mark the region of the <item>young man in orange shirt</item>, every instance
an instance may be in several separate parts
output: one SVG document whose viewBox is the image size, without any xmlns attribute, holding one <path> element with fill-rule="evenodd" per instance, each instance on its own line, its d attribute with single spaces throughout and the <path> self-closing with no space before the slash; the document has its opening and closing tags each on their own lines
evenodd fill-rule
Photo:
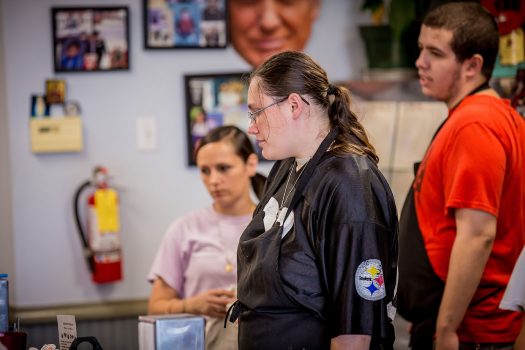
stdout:
<svg viewBox="0 0 525 350">
<path fill-rule="evenodd" d="M 455 3 L 444 4 L 430 12 L 424 19 L 419 38 L 420 55 L 416 62 L 421 87 L 424 94 L 447 104 L 449 116 L 432 141 L 416 173 L 416 177 L 403 208 L 400 223 L 400 243 L 398 305 L 400 314 L 413 323 L 411 334 L 411 346 L 416 349 L 466 349 L 511 349 L 521 327 L 522 315 L 497 308 L 525 240 L 525 121 L 510 105 L 509 101 L 501 98 L 488 84 L 498 51 L 499 38 L 497 24 L 492 16 L 477 3 Z"/>
</svg>

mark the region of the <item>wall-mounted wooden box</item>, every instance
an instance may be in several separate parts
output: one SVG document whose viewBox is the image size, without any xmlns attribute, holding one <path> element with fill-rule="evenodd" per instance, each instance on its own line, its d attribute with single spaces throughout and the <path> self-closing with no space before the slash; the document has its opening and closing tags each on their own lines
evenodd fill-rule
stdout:
<svg viewBox="0 0 525 350">
<path fill-rule="evenodd" d="M 31 148 L 34 153 L 71 152 L 77 152 L 83 150 L 83 138 L 81 117 L 75 116 L 65 116 L 67 117 L 38 119 L 33 119 L 30 121 L 31 137 Z"/>
</svg>

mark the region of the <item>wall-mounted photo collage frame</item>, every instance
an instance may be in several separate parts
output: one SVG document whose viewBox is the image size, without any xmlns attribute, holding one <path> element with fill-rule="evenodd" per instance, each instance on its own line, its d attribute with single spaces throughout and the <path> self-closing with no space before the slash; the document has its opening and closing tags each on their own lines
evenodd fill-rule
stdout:
<svg viewBox="0 0 525 350">
<path fill-rule="evenodd" d="M 53 7 L 51 11 L 53 36 L 53 59 L 55 72 L 83 72 L 129 70 L 129 11 L 127 7 Z"/>
<path fill-rule="evenodd" d="M 226 48 L 228 41 L 228 25 L 226 11 L 227 5 L 226 0 L 187 0 L 183 1 L 171 0 L 143 0 L 144 26 L 144 45 L 146 49 L 173 49 Z"/>
<path fill-rule="evenodd" d="M 213 128 L 223 125 L 234 125 L 246 132 L 251 122 L 248 116 L 247 96 L 249 72 L 235 72 L 233 73 L 221 73 L 190 75 L 184 75 L 184 84 L 186 103 L 187 149 L 188 166 L 196 165 L 194 155 L 195 150 L 202 138 Z M 263 161 L 260 150 L 254 142 L 254 146 L 259 157 Z M 252 142 L 256 141 L 252 137 Z"/>
</svg>

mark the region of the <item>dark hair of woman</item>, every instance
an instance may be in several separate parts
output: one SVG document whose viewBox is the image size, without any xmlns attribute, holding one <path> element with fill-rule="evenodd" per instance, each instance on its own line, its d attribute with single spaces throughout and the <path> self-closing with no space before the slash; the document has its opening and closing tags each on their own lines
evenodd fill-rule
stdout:
<svg viewBox="0 0 525 350">
<path fill-rule="evenodd" d="M 261 92 L 276 99 L 282 98 L 294 93 L 302 95 L 308 95 L 315 104 L 328 111 L 331 128 L 338 127 L 339 132 L 330 150 L 336 155 L 343 156 L 350 153 L 368 155 L 378 163 L 378 157 L 362 125 L 358 120 L 355 114 L 351 109 L 351 102 L 350 93 L 346 88 L 330 84 L 323 68 L 306 54 L 294 51 L 287 51 L 272 57 L 250 74 L 250 79 L 259 78 L 259 87 Z"/>
<path fill-rule="evenodd" d="M 233 146 L 235 154 L 237 155 L 245 162 L 247 161 L 249 156 L 256 153 L 252 143 L 246 133 L 239 129 L 238 127 L 230 125 L 226 125 L 217 127 L 209 131 L 201 140 L 195 152 L 195 157 L 203 146 L 212 143 L 224 141 L 228 142 Z M 251 178 L 251 182 L 253 190 L 257 197 L 260 199 L 263 193 L 266 180 L 266 177 L 256 172 L 256 175 Z"/>
</svg>

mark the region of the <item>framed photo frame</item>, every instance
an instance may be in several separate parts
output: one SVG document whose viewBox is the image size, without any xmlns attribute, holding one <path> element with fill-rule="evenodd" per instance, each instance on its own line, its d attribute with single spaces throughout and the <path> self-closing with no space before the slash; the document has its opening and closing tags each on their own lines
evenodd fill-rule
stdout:
<svg viewBox="0 0 525 350">
<path fill-rule="evenodd" d="M 53 7 L 51 11 L 53 38 L 53 59 L 55 72 L 84 72 L 129 70 L 130 66 L 129 59 L 129 7 L 100 7 Z"/>
<path fill-rule="evenodd" d="M 228 40 L 227 0 L 143 0 L 144 43 L 145 49 L 179 49 L 212 48 L 226 48 Z"/>
<path fill-rule="evenodd" d="M 196 166 L 194 154 L 199 142 L 211 129 L 223 125 L 234 125 L 246 132 L 251 122 L 248 116 L 247 97 L 248 88 L 247 81 L 250 72 L 237 72 L 233 73 L 224 73 L 189 75 L 184 75 L 184 84 L 186 103 L 187 156 L 189 166 Z M 258 156 L 262 161 L 261 151 L 255 143 L 255 139 L 251 137 Z"/>
<path fill-rule="evenodd" d="M 46 96 L 46 100 L 48 104 L 62 104 L 65 102 L 66 90 L 66 81 L 62 79 L 47 79 L 45 83 Z"/>
<path fill-rule="evenodd" d="M 32 118 L 41 117 L 48 117 L 50 113 L 49 109 L 49 105 L 46 100 L 46 96 L 44 95 L 37 95 L 35 94 L 31 96 L 30 114 Z"/>
</svg>

